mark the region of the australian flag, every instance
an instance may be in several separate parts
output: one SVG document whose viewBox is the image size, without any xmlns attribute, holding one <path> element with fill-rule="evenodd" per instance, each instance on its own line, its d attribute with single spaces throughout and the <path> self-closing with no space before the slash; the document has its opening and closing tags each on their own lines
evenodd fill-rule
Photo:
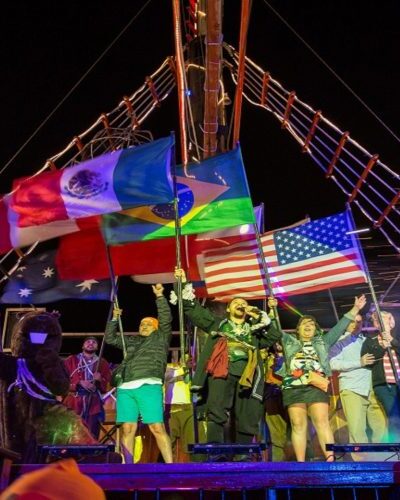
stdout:
<svg viewBox="0 0 400 500">
<path fill-rule="evenodd" d="M 43 304 L 66 299 L 99 300 L 110 300 L 111 294 L 111 287 L 110 280 L 97 280 L 93 279 L 77 280 L 63 280 L 59 279 L 55 263 L 56 250 L 51 250 L 40 254 L 28 257 L 15 272 L 8 281 L 4 288 L 3 294 L 0 299 L 0 303 L 11 304 Z"/>
</svg>

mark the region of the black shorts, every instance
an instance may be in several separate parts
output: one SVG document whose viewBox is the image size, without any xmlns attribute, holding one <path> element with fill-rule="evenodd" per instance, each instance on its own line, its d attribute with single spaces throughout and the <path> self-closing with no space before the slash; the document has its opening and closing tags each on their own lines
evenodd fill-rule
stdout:
<svg viewBox="0 0 400 500">
<path fill-rule="evenodd" d="M 289 406 L 296 403 L 303 403 L 308 404 L 312 403 L 319 402 L 329 403 L 329 395 L 325 392 L 318 388 L 310 385 L 301 386 L 284 389 L 282 392 L 283 398 L 283 403 L 285 407 Z"/>
</svg>

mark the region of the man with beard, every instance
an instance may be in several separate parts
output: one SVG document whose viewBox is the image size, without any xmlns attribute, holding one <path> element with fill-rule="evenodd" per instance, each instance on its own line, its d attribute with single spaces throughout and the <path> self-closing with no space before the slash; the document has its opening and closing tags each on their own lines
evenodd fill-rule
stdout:
<svg viewBox="0 0 400 500">
<path fill-rule="evenodd" d="M 75 411 L 83 419 L 93 436 L 98 439 L 100 431 L 100 424 L 104 419 L 104 412 L 101 394 L 107 392 L 111 377 L 111 371 L 108 362 L 102 358 L 100 360 L 96 353 L 98 349 L 98 343 L 95 337 L 89 337 L 84 340 L 82 348 L 82 352 L 76 355 L 71 355 L 64 361 L 64 365 L 70 377 L 69 393 L 66 397 L 63 402 L 67 407 Z"/>
<path fill-rule="evenodd" d="M 231 411 L 234 411 L 235 425 L 235 444 L 250 444 L 259 430 L 259 425 L 263 410 L 264 369 L 259 350 L 273 345 L 280 337 L 280 332 L 272 325 L 270 319 L 265 312 L 249 305 L 247 301 L 239 297 L 234 298 L 226 306 L 226 317 L 219 317 L 203 306 L 196 300 L 191 284 L 186 282 L 185 272 L 181 269 L 176 269 L 175 274 L 177 279 L 181 278 L 184 287 L 182 292 L 184 312 L 193 324 L 209 334 L 208 338 L 198 360 L 197 367 L 192 383 L 192 392 L 198 392 L 205 402 L 207 419 L 207 442 L 212 443 L 224 443 L 224 425 L 228 420 Z M 241 459 L 245 457 L 238 456 L 234 459 Z"/>
</svg>

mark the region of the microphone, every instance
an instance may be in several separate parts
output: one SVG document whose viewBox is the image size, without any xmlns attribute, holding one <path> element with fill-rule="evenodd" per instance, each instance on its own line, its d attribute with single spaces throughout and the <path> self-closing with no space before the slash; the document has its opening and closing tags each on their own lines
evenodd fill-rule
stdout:
<svg viewBox="0 0 400 500">
<path fill-rule="evenodd" d="M 250 312 L 257 314 L 260 314 L 261 312 L 262 311 L 258 308 L 257 307 L 253 307 Z"/>
</svg>

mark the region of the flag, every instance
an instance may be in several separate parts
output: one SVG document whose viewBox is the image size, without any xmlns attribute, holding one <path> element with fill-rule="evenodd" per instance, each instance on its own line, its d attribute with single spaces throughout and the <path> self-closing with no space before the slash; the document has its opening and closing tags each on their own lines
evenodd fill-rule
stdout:
<svg viewBox="0 0 400 500">
<path fill-rule="evenodd" d="M 222 248 L 247 239 L 254 237 L 254 227 L 247 224 L 236 227 L 213 231 L 196 235 L 184 236 L 181 240 L 181 266 L 186 269 L 188 278 L 195 287 L 197 296 L 206 298 L 207 294 L 204 281 L 204 252 L 209 249 Z M 154 251 L 145 258 L 141 263 L 141 274 L 137 271 L 131 274 L 134 281 L 145 284 L 158 283 L 173 283 L 175 280 L 174 273 L 174 269 L 176 265 L 176 259 L 175 244 L 173 238 L 168 238 L 161 240 L 155 240 L 139 243 L 139 245 L 151 243 Z M 156 266 L 152 263 L 152 259 L 156 261 Z"/>
<path fill-rule="evenodd" d="M 108 264 L 106 247 L 100 231 L 94 228 L 65 236 L 60 239 L 56 260 L 60 275 L 64 279 L 86 279 L 91 276 L 99 278 L 105 278 L 110 276 L 110 270 Z M 172 237 L 163 240 L 139 242 L 109 247 L 110 255 L 115 275 L 119 276 L 135 274 L 142 274 L 147 272 L 162 273 L 166 271 L 170 272 L 174 269 L 176 260 L 175 249 L 175 241 Z M 180 251 L 185 252 L 184 247 L 182 243 Z"/>
<path fill-rule="evenodd" d="M 158 282 L 169 283 L 174 281 L 173 272 L 176 262 L 176 245 L 175 238 L 165 238 L 158 240 L 152 240 L 113 246 L 109 246 L 110 255 L 115 275 L 135 275 L 135 280 L 145 283 L 154 283 Z M 61 237 L 56 259 L 57 265 L 60 275 L 64 279 L 85 279 L 90 277 L 105 278 L 110 275 L 107 258 L 105 244 L 98 228 L 89 229 Z M 203 281 L 202 254 L 206 249 L 224 246 L 247 239 L 254 234 L 254 228 L 249 223 L 239 226 L 181 238 L 181 247 L 182 265 L 188 270 L 191 280 L 196 282 Z M 254 215 L 260 228 L 262 213 L 262 207 L 254 207 Z"/>
<path fill-rule="evenodd" d="M 366 276 L 356 238 L 351 233 L 354 229 L 350 216 L 347 212 L 338 214 L 306 223 L 264 234 L 261 239 L 264 255 L 266 260 L 274 294 L 280 296 L 303 294 L 336 287 L 366 282 Z M 208 294 L 226 302 L 236 295 L 249 299 L 263 298 L 268 294 L 261 260 L 259 256 L 257 243 L 253 239 L 221 249 L 207 251 L 204 256 L 205 280 Z"/>
<path fill-rule="evenodd" d="M 80 222 L 84 219 L 58 221 L 40 225 L 41 226 L 18 227 L 18 216 L 10 209 L 9 205 L 10 199 L 12 195 L 5 195 L 0 201 L 0 254 L 6 253 L 13 248 L 28 246 L 37 241 L 44 241 L 53 238 L 72 233 L 80 230 Z"/>
<path fill-rule="evenodd" d="M 173 137 L 169 137 L 129 149 L 114 151 L 62 170 L 48 171 L 16 182 L 13 191 L 2 199 L 0 206 L 0 226 L 3 237 L 0 243 L 0 252 L 4 253 L 11 248 L 30 244 L 40 240 L 47 239 L 79 230 L 79 219 L 140 206 L 172 202 L 173 196 L 170 168 L 171 149 L 173 145 Z"/>
<path fill-rule="evenodd" d="M 223 228 L 255 223 L 252 203 L 249 191 L 240 148 L 209 158 L 198 164 L 191 163 L 188 167 L 189 177 L 184 176 L 183 167 L 177 167 L 177 184 L 181 235 L 197 234 Z M 173 203 L 167 203 L 130 209 L 122 213 L 109 214 L 103 217 L 103 230 L 107 243 L 115 244 L 172 237 L 175 233 L 175 211 Z"/>
<path fill-rule="evenodd" d="M 55 265 L 55 249 L 44 253 L 28 257 L 9 279 L 4 288 L 3 294 L 0 298 L 0 303 L 11 304 L 43 304 L 60 300 L 65 299 L 102 300 L 110 300 L 111 294 L 111 289 L 110 280 L 97 280 L 93 279 L 77 280 L 61 280 L 58 275 Z"/>
</svg>

